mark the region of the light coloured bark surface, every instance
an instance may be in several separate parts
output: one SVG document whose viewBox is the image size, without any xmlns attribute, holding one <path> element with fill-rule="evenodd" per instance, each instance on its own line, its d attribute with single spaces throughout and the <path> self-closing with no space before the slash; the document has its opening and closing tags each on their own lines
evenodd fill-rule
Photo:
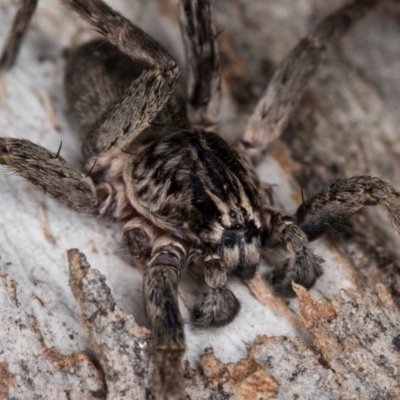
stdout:
<svg viewBox="0 0 400 400">
<path fill-rule="evenodd" d="M 151 382 L 152 367 L 145 349 L 139 355 L 134 352 L 138 342 L 146 347 L 146 321 L 143 309 L 140 272 L 129 264 L 117 246 L 120 226 L 75 214 L 46 198 L 21 179 L 0 170 L 0 270 L 18 284 L 15 296 L 10 278 L 2 276 L 0 318 L 11 328 L 0 328 L 0 398 L 62 398 L 60 392 L 77 399 L 91 398 L 74 392 L 83 381 L 85 391 L 107 383 L 107 398 L 133 398 Z M 189 398 L 287 399 L 304 398 L 391 398 L 400 395 L 396 380 L 400 364 L 398 312 L 384 289 L 369 291 L 378 283 L 384 284 L 397 302 L 400 295 L 399 241 L 383 215 L 375 208 L 351 218 L 351 222 L 312 246 L 325 259 L 324 274 L 311 291 L 313 297 L 331 299 L 342 288 L 359 290 L 339 293 L 332 303 L 316 303 L 301 291 L 300 317 L 298 299 L 287 305 L 274 297 L 260 278 L 248 287 L 235 280 L 229 285 L 243 304 L 237 319 L 227 327 L 203 330 L 192 328 L 189 322 L 190 311 L 182 300 L 181 309 L 186 321 L 187 348 L 186 385 Z M 369 173 L 378 176 L 400 189 L 400 172 L 398 136 L 400 95 L 400 32 L 398 3 L 391 1 L 362 20 L 329 54 L 325 64 L 314 79 L 291 123 L 259 168 L 263 181 L 276 185 L 276 200 L 288 212 L 293 212 L 301 201 L 299 182 L 308 196 L 340 176 Z M 29 139 L 56 152 L 62 139 L 62 156 L 77 167 L 81 162 L 80 144 L 66 110 L 63 91 L 64 49 L 93 36 L 84 23 L 54 0 L 41 0 L 15 68 L 0 76 L 0 135 Z M 287 53 L 320 19 L 341 5 L 344 1 L 303 0 L 299 1 L 217 0 L 215 8 L 223 66 L 223 132 L 226 137 L 235 137 L 241 134 L 276 65 Z M 183 52 L 176 20 L 175 1 L 133 2 L 121 0 L 112 4 L 157 38 L 183 63 Z M 67 265 L 67 251 L 79 247 L 93 267 L 101 271 L 103 278 L 90 268 L 92 286 L 82 278 L 71 279 Z M 52 348 L 59 360 L 75 360 L 74 352 L 84 351 L 101 363 L 106 378 L 96 381 L 97 368 L 81 353 L 74 366 L 74 373 L 54 365 L 44 354 Z M 15 11 L 15 3 L 10 0 L 0 0 L 0 39 L 5 37 Z M 181 289 L 190 307 L 195 303 L 203 289 L 186 277 Z M 107 316 L 88 322 L 98 295 L 98 309 L 107 309 L 114 300 L 117 306 Z M 20 335 L 15 324 L 15 315 L 24 320 L 30 334 Z M 132 368 L 141 356 L 143 361 L 142 377 Z M 32 373 L 21 370 L 21 359 L 30 363 Z M 24 387 L 23 377 L 34 379 L 35 385 Z M 110 328 L 122 320 L 127 321 L 120 330 Z M 48 382 L 49 394 L 44 393 L 40 382 Z M 259 271 L 262 279 L 269 265 L 264 264 Z M 45 363 L 35 373 L 35 361 Z M 325 308 L 335 315 L 327 318 Z M 119 352 L 127 345 L 124 357 Z M 90 373 L 93 380 L 83 379 Z M 316 347 L 309 348 L 312 339 Z"/>
<path fill-rule="evenodd" d="M 338 398 L 357 399 L 395 398 L 400 392 L 398 377 L 400 365 L 400 335 L 398 330 L 400 314 L 386 289 L 380 284 L 375 292 L 341 291 L 332 302 L 316 301 L 300 286 L 296 287 L 302 319 L 314 339 L 315 349 L 308 347 L 298 338 L 258 336 L 255 340 L 247 343 L 248 356 L 238 362 L 225 364 L 215 357 L 212 348 L 208 348 L 200 358 L 200 369 L 195 370 L 186 365 L 185 378 L 186 394 L 192 399 L 214 398 L 219 399 L 264 399 L 273 398 L 288 399 L 305 398 L 334 399 Z M 103 276 L 97 270 L 90 267 L 85 258 L 77 249 L 68 251 L 71 289 L 77 302 L 88 342 L 100 363 L 104 376 L 95 366 L 84 352 L 64 356 L 55 349 L 46 347 L 33 317 L 22 311 L 16 297 L 16 284 L 6 275 L 0 275 L 1 339 L 3 360 L 0 364 L 0 395 L 2 399 L 61 398 L 78 398 L 137 399 L 152 398 L 151 380 L 153 371 L 148 331 L 137 324 L 132 316 L 125 313 L 117 306 Z"/>
<path fill-rule="evenodd" d="M 0 378 L 0 399 L 14 399 L 51 398 L 67 399 L 71 398 L 94 399 L 105 396 L 106 390 L 103 374 L 93 364 L 86 352 L 77 352 L 70 355 L 63 355 L 54 348 L 47 347 L 37 325 L 36 319 L 31 315 L 26 314 L 18 302 L 16 294 L 16 284 L 8 275 L 0 275 L 0 341 L 1 345 Z"/>
<path fill-rule="evenodd" d="M 400 389 L 399 375 L 400 371 L 399 332 L 400 314 L 388 291 L 381 285 L 377 285 L 375 290 L 368 290 L 363 293 L 356 291 L 340 291 L 333 299 L 332 304 L 324 301 L 316 302 L 301 286 L 296 289 L 300 301 L 299 308 L 306 326 L 313 337 L 316 349 L 320 354 L 321 363 L 335 372 L 336 380 L 340 387 L 341 397 L 359 399 L 363 398 L 388 399 L 398 396 Z"/>
</svg>

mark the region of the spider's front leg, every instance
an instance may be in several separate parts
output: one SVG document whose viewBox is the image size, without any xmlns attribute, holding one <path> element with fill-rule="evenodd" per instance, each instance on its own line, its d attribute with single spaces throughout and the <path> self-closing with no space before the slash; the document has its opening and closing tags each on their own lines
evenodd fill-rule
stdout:
<svg viewBox="0 0 400 400">
<path fill-rule="evenodd" d="M 189 243 L 165 233 L 141 217 L 137 217 L 125 225 L 122 234 L 122 240 L 131 255 L 138 260 L 144 271 L 143 290 L 145 309 L 151 332 L 151 343 L 155 366 L 155 382 L 154 386 L 157 399 L 163 399 L 180 400 L 184 398 L 183 383 L 183 371 L 181 361 L 182 356 L 185 350 L 185 338 L 182 318 L 179 310 L 178 297 L 178 286 L 182 270 L 186 266 L 188 255 Z"/>
<path fill-rule="evenodd" d="M 0 57 L 0 69 L 6 69 L 12 67 L 15 62 L 17 56 L 23 39 L 32 16 L 36 8 L 38 0 L 20 0 L 16 16 L 15 16 Z"/>
<path fill-rule="evenodd" d="M 313 253 L 308 247 L 308 241 L 314 240 L 341 223 L 366 206 L 381 205 L 386 213 L 396 231 L 400 234 L 400 193 L 387 183 L 376 177 L 364 176 L 357 176 L 353 177 L 338 179 L 334 184 L 311 197 L 300 206 L 293 217 L 283 217 L 278 214 L 273 215 L 266 237 L 265 245 L 270 248 L 284 248 L 290 255 L 289 261 L 274 269 L 271 276 L 271 284 L 279 294 L 285 297 L 295 295 L 290 283 L 293 282 L 300 284 L 308 289 L 312 287 L 316 280 L 322 273 L 321 263 L 322 259 Z"/>
<path fill-rule="evenodd" d="M 400 234 L 400 193 L 387 183 L 378 178 L 369 176 L 354 176 L 354 177 L 338 179 L 334 184 L 311 197 L 302 204 L 298 209 L 294 217 L 297 224 L 305 233 L 310 241 L 318 238 L 332 228 L 342 223 L 351 216 L 366 206 L 381 205 L 391 222 L 396 231 Z"/>
<path fill-rule="evenodd" d="M 183 371 L 181 361 L 182 356 L 185 350 L 185 338 L 182 318 L 179 310 L 178 297 L 178 286 L 182 270 L 186 264 L 187 252 L 187 246 L 169 235 L 165 235 L 157 238 L 154 242 L 150 260 L 147 264 L 143 284 L 143 293 L 146 313 L 151 330 L 151 341 L 155 364 L 155 390 L 157 399 L 168 399 L 179 400 L 184 398 L 183 389 Z"/>
</svg>

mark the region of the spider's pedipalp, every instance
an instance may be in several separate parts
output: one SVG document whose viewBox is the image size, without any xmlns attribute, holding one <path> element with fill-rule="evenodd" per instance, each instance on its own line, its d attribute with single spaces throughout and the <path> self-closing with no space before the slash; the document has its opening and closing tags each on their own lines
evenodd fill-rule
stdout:
<svg viewBox="0 0 400 400">
<path fill-rule="evenodd" d="M 231 322 L 237 315 L 240 310 L 240 303 L 233 293 L 226 287 L 227 277 L 227 272 L 218 256 L 207 256 L 203 261 L 204 278 L 206 283 L 210 288 L 209 292 L 205 295 L 200 304 L 193 309 L 193 316 L 192 320 L 194 324 L 201 327 L 212 326 L 223 326 Z"/>
<path fill-rule="evenodd" d="M 308 242 L 306 234 L 294 223 L 292 218 L 288 217 L 283 217 L 279 214 L 274 214 L 271 219 L 271 224 L 264 244 L 267 248 L 274 249 L 282 249 L 288 252 L 289 258 L 280 265 L 275 267 L 272 272 L 270 278 L 270 282 L 277 294 L 282 297 L 294 297 L 295 293 L 292 287 L 292 281 L 303 286 L 307 289 L 311 289 L 318 277 L 322 276 L 322 267 L 323 259 L 315 254 L 312 250 L 308 248 Z"/>
<path fill-rule="evenodd" d="M 326 18 L 305 38 L 299 42 L 279 65 L 269 83 L 263 98 L 259 102 L 254 113 L 251 117 L 242 139 L 237 144 L 239 150 L 247 154 L 255 164 L 260 162 L 268 146 L 279 137 L 286 126 L 293 112 L 297 107 L 308 83 L 315 74 L 326 52 L 327 45 L 339 39 L 360 19 L 369 11 L 384 0 L 354 0 Z"/>
<path fill-rule="evenodd" d="M 213 326 L 218 327 L 226 325 L 233 321 L 239 312 L 240 310 L 240 303 L 234 294 L 227 288 L 223 287 L 224 288 L 211 289 L 204 297 L 200 305 L 194 308 L 192 322 L 199 327 Z"/>
<path fill-rule="evenodd" d="M 146 313 L 151 330 L 151 341 L 152 349 L 155 354 L 155 391 L 157 399 L 167 399 L 180 400 L 184 399 L 183 388 L 183 371 L 181 361 L 185 348 L 185 338 L 182 319 L 179 309 L 177 294 L 181 271 L 185 265 L 186 257 L 186 246 L 177 239 L 167 235 L 157 237 L 154 243 L 150 260 L 146 267 L 143 284 L 143 293 Z"/>
<path fill-rule="evenodd" d="M 4 166 L 30 182 L 47 195 L 62 204 L 78 212 L 92 214 L 98 214 L 98 196 L 94 184 L 90 178 L 70 165 L 61 157 L 27 140 L 10 138 L 0 138 L 0 165 Z"/>
<path fill-rule="evenodd" d="M 348 178 L 343 178 L 339 179 L 329 187 L 316 194 L 302 204 L 298 209 L 295 215 L 295 220 L 297 224 L 306 234 L 309 240 L 315 240 L 333 227 L 342 223 L 352 215 L 363 208 L 364 206 L 381 205 L 388 216 L 397 232 L 400 233 L 400 193 L 387 183 L 378 178 L 369 176 L 356 176 Z"/>
<path fill-rule="evenodd" d="M 212 20 L 211 5 L 208 0 L 197 1 L 185 0 L 181 0 L 179 4 L 179 19 L 186 52 L 187 64 L 187 87 L 188 103 L 187 107 L 188 117 L 192 125 L 195 127 L 207 129 L 214 131 L 217 129 L 219 115 L 221 92 L 221 86 L 219 56 L 216 38 L 216 31 Z"/>
<path fill-rule="evenodd" d="M 7 69 L 13 66 L 18 55 L 19 50 L 32 16 L 36 8 L 38 0 L 21 0 L 15 17 L 3 48 L 0 58 L 0 69 Z"/>
</svg>

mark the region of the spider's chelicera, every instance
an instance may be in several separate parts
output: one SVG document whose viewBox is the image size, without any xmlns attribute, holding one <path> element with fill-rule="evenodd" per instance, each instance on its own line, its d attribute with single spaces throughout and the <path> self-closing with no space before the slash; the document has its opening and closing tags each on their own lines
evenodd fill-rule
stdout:
<svg viewBox="0 0 400 400">
<path fill-rule="evenodd" d="M 151 331 L 156 368 L 155 389 L 157 398 L 183 398 L 183 377 L 181 358 L 185 348 L 183 324 L 178 306 L 177 293 L 181 272 L 185 268 L 209 285 L 209 291 L 193 312 L 193 322 L 202 326 L 222 326 L 233 320 L 241 308 L 237 298 L 226 286 L 228 276 L 235 275 L 243 279 L 251 279 L 260 263 L 260 250 L 283 248 L 288 254 L 287 260 L 273 269 L 270 281 L 279 296 L 293 296 L 292 281 L 310 289 L 322 272 L 322 259 L 309 249 L 308 243 L 367 205 L 381 204 L 387 212 L 396 229 L 400 227 L 400 194 L 379 178 L 361 176 L 338 180 L 333 185 L 305 201 L 293 216 L 284 216 L 274 210 L 270 200 L 268 185 L 261 183 L 253 168 L 263 157 L 269 144 L 279 136 L 300 100 L 306 84 L 316 71 L 329 42 L 342 36 L 356 21 L 377 4 L 380 0 L 356 0 L 329 16 L 292 50 L 276 71 L 264 96 L 260 101 L 241 139 L 231 145 L 218 135 L 218 120 L 220 97 L 220 76 L 216 34 L 209 1 L 180 0 L 179 16 L 187 57 L 186 95 L 182 96 L 178 90 L 179 66 L 160 44 L 100 0 L 61 0 L 107 39 L 91 42 L 71 51 L 67 62 L 65 88 L 68 104 L 78 121 L 83 140 L 86 174 L 78 171 L 59 156 L 27 140 L 0 137 L 0 163 L 31 182 L 49 196 L 76 211 L 125 221 L 121 239 L 133 257 L 133 263 L 142 265 L 144 272 L 144 303 Z M 3 69 L 13 64 L 37 0 L 23 0 L 5 45 L 0 64 Z"/>
</svg>

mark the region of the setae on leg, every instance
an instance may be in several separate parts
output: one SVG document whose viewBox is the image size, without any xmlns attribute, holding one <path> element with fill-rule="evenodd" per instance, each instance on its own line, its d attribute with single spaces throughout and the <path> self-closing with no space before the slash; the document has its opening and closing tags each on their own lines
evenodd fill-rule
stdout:
<svg viewBox="0 0 400 400">
<path fill-rule="evenodd" d="M 243 137 L 237 144 L 239 150 L 246 153 L 256 165 L 261 160 L 269 145 L 279 137 L 286 126 L 293 112 L 297 107 L 308 83 L 317 71 L 323 59 L 328 45 L 341 38 L 360 19 L 373 8 L 383 1 L 381 0 L 354 0 L 350 4 L 346 4 L 337 11 L 328 16 L 305 38 L 298 43 L 278 66 L 268 85 L 266 92 L 259 102 L 249 122 Z"/>
<path fill-rule="evenodd" d="M 120 150 L 131 143 L 143 130 L 150 126 L 151 121 L 157 116 L 174 93 L 180 72 L 179 66 L 162 46 L 143 31 L 110 7 L 101 0 L 62 0 L 65 4 L 74 10 L 91 25 L 93 29 L 101 34 L 122 53 L 133 60 L 146 66 L 140 76 L 124 87 L 122 94 L 118 95 L 86 132 L 86 141 L 84 147 L 86 155 L 94 156 L 115 150 Z M 70 93 L 81 92 L 81 84 L 73 70 L 85 59 L 81 59 L 76 63 L 69 62 L 66 77 L 66 89 L 70 98 L 75 97 Z M 97 92 L 101 94 L 102 76 L 99 76 L 95 83 Z M 81 71 L 83 74 L 82 79 L 90 78 L 88 71 Z M 87 93 L 86 96 L 89 100 L 93 93 Z M 106 86 L 103 92 L 107 92 Z"/>
<path fill-rule="evenodd" d="M 30 182 L 47 195 L 62 204 L 78 212 L 93 214 L 97 214 L 98 210 L 98 195 L 91 179 L 81 172 L 70 165 L 61 157 L 27 140 L 8 138 L 0 138 L 0 165 L 4 165 L 9 169 Z"/>
<path fill-rule="evenodd" d="M 155 390 L 157 399 L 183 400 L 184 396 L 183 385 L 183 371 L 181 359 L 185 349 L 185 338 L 182 319 L 179 309 L 177 293 L 181 272 L 186 262 L 186 249 L 178 240 L 168 235 L 157 237 L 154 243 L 150 260 L 147 264 L 144 276 L 143 289 L 145 308 L 151 331 L 151 342 L 155 365 Z"/>
<path fill-rule="evenodd" d="M 280 266 L 275 268 L 271 276 L 271 283 L 278 294 L 284 297 L 293 296 L 294 292 L 291 286 L 292 280 L 308 289 L 312 287 L 316 280 L 322 273 L 321 264 L 323 260 L 308 248 L 308 242 L 318 238 L 356 213 L 366 206 L 381 205 L 388 216 L 395 230 L 400 234 L 400 193 L 387 183 L 378 178 L 369 176 L 354 176 L 354 177 L 338 179 L 334 184 L 311 197 L 300 206 L 293 217 L 283 217 L 279 214 L 274 214 L 271 218 L 271 226 L 267 229 L 264 245 L 269 248 L 280 248 L 286 250 L 289 254 L 289 260 Z"/>
<path fill-rule="evenodd" d="M 322 276 L 322 267 L 323 259 L 315 254 L 308 246 L 308 240 L 306 234 L 296 225 L 291 217 L 283 217 L 279 214 L 274 214 L 271 218 L 271 226 L 268 231 L 264 245 L 268 248 L 273 249 L 281 249 L 287 251 L 289 257 L 285 262 L 280 265 L 275 267 L 271 273 L 270 282 L 277 294 L 282 297 L 291 297 L 295 296 L 292 286 L 292 281 L 303 286 L 309 290 L 314 284 L 318 277 Z"/>
<path fill-rule="evenodd" d="M 204 263 L 203 267 L 204 275 L 204 279 L 206 283 L 210 288 L 209 292 L 205 295 L 202 301 L 193 311 L 193 323 L 198 326 L 202 327 L 211 326 L 223 326 L 233 321 L 240 310 L 240 303 L 233 293 L 226 287 L 227 277 L 226 269 L 224 269 L 222 260 L 216 255 L 208 255 L 202 261 L 201 256 L 195 261 Z"/>
<path fill-rule="evenodd" d="M 396 231 L 400 234 L 400 193 L 387 183 L 378 178 L 369 176 L 355 176 L 348 178 L 343 178 L 339 179 L 329 187 L 316 194 L 302 204 L 298 209 L 294 217 L 296 224 L 306 233 L 308 240 L 312 241 L 324 234 L 333 227 L 342 223 L 351 216 L 366 206 L 381 205 L 386 213 Z"/>
<path fill-rule="evenodd" d="M 217 129 L 219 117 L 221 90 L 220 67 L 218 49 L 216 38 L 217 34 L 213 23 L 210 2 L 207 0 L 196 1 L 188 0 L 181 0 L 179 4 L 179 19 L 186 52 L 187 64 L 187 80 L 188 116 L 190 121 L 193 126 L 213 131 Z"/>
</svg>

